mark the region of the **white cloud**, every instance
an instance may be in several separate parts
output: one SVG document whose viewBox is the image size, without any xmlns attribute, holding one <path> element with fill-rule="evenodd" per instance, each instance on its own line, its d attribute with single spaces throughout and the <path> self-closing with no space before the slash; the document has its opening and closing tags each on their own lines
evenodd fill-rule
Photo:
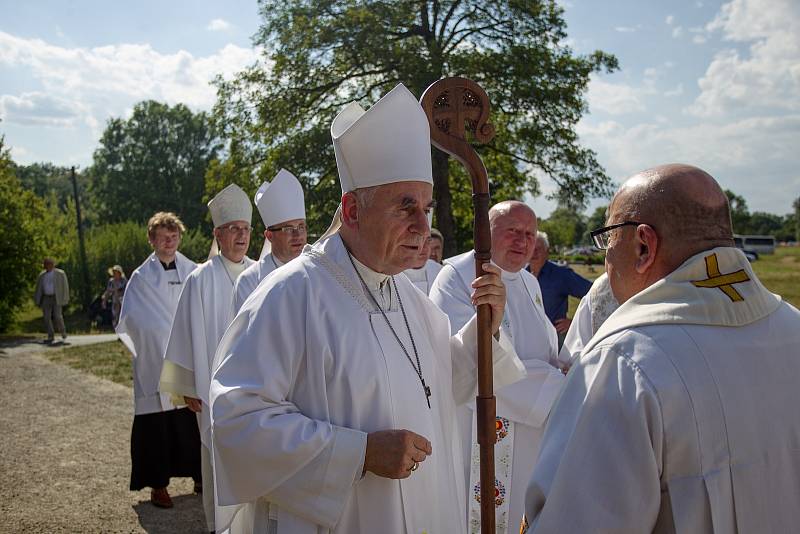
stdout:
<svg viewBox="0 0 800 534">
<path fill-rule="evenodd" d="M 720 32 L 724 41 L 749 45 L 748 54 L 743 54 L 735 48 L 724 49 L 717 53 L 704 74 L 698 81 L 701 93 L 687 111 L 691 114 L 703 117 L 719 116 L 729 111 L 740 111 L 745 108 L 762 108 L 767 107 L 793 111 L 800 110 L 800 38 L 800 3 L 793 0 L 734 0 L 722 6 L 718 14 L 705 28 L 710 32 Z"/>
<path fill-rule="evenodd" d="M 587 99 L 590 111 L 599 111 L 607 113 L 611 115 L 618 115 L 642 111 L 646 108 L 641 99 L 639 90 L 629 85 L 610 83 L 599 78 L 593 77 L 590 82 L 587 94 Z"/>
<path fill-rule="evenodd" d="M 74 127 L 86 110 L 81 105 L 69 100 L 49 95 L 39 92 L 30 92 L 16 96 L 7 94 L 0 96 L 0 119 L 10 124 L 17 124 L 25 126 L 65 127 Z"/>
<path fill-rule="evenodd" d="M 233 26 L 229 22 L 223 19 L 218 18 L 210 21 L 206 29 L 210 31 L 224 31 L 228 30 Z"/>
<path fill-rule="evenodd" d="M 707 42 L 707 37 L 703 35 L 693 35 L 692 42 L 695 44 L 703 44 Z"/>
<path fill-rule="evenodd" d="M 663 93 L 665 97 L 674 97 L 682 95 L 684 92 L 684 88 L 682 83 L 679 83 L 676 87 Z"/>
<path fill-rule="evenodd" d="M 668 15 L 665 20 L 665 22 L 666 24 L 671 26 L 674 22 L 675 21 L 675 17 L 672 15 Z"/>
<path fill-rule="evenodd" d="M 751 209 L 778 213 L 789 212 L 791 200 L 797 195 L 787 195 L 787 191 L 800 191 L 800 175 L 796 168 L 797 140 L 800 133 L 800 114 L 773 117 L 762 116 L 716 123 L 704 121 L 684 126 L 672 126 L 657 117 L 655 121 L 627 126 L 610 120 L 593 125 L 587 118 L 577 125 L 581 141 L 598 152 L 611 177 L 618 180 L 655 165 L 672 162 L 681 162 L 696 165 L 711 173 L 722 185 L 745 197 Z"/>
<path fill-rule="evenodd" d="M 683 34 L 683 30 L 682 26 L 677 26 L 673 28 L 672 33 L 672 37 L 675 38 L 680 38 Z"/>
<path fill-rule="evenodd" d="M 636 32 L 642 28 L 641 24 L 634 26 L 617 26 L 613 29 L 617 32 L 622 33 L 632 33 Z"/>
<path fill-rule="evenodd" d="M 218 74 L 228 78 L 256 60 L 256 51 L 229 44 L 210 56 L 196 57 L 183 50 L 168 54 L 160 53 L 148 44 L 117 44 L 92 48 L 66 48 L 47 43 L 39 39 L 27 39 L 0 32 L 0 66 L 21 70 L 41 82 L 42 88 L 35 97 L 30 95 L 6 95 L 4 103 L 5 112 L 17 117 L 24 117 L 24 109 L 41 109 L 47 106 L 43 94 L 50 98 L 49 108 L 63 114 L 69 109 L 80 115 L 82 120 L 94 129 L 101 128 L 109 116 L 119 116 L 137 102 L 146 99 L 154 99 L 172 104 L 183 103 L 197 110 L 209 110 L 215 102 L 216 90 L 210 83 Z M 49 117 L 51 123 L 69 120 L 57 114 Z M 27 120 L 33 121 L 32 110 Z"/>
</svg>

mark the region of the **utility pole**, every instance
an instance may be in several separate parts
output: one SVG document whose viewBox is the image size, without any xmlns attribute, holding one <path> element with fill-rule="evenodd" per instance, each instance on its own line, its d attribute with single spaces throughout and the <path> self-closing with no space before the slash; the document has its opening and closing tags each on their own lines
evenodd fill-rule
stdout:
<svg viewBox="0 0 800 534">
<path fill-rule="evenodd" d="M 79 242 L 79 247 L 82 270 L 83 286 L 81 294 L 83 309 L 87 310 L 90 304 L 89 281 L 89 276 L 86 256 L 84 235 L 83 230 L 80 203 L 76 175 L 75 166 L 71 166 L 71 179 L 73 187 L 74 197 L 76 209 L 77 227 Z"/>
</svg>

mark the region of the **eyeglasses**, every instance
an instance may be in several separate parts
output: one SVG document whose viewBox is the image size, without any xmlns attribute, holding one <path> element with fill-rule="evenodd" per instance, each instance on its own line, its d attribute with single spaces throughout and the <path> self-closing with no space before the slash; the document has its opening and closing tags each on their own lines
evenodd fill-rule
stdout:
<svg viewBox="0 0 800 534">
<path fill-rule="evenodd" d="M 252 230 L 252 226 L 248 225 L 238 226 L 240 225 L 231 224 L 229 225 L 219 227 L 221 230 L 229 232 L 233 234 L 244 233 L 250 233 Z"/>
<path fill-rule="evenodd" d="M 283 233 L 289 235 L 296 233 L 301 234 L 305 234 L 307 231 L 307 226 L 303 223 L 296 225 L 287 225 L 272 227 L 268 227 L 268 231 L 279 233 Z"/>
<path fill-rule="evenodd" d="M 623 221 L 623 222 L 611 225 L 594 230 L 590 232 L 591 237 L 596 248 L 606 251 L 609 245 L 610 233 L 612 230 L 626 226 L 637 226 L 644 223 L 633 221 Z M 654 228 L 651 224 L 650 226 Z"/>
</svg>

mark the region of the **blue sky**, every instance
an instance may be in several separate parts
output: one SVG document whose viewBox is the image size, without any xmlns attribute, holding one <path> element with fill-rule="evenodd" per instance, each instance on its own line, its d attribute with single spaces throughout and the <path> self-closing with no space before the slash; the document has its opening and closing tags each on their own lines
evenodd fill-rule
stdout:
<svg viewBox="0 0 800 534">
<path fill-rule="evenodd" d="M 745 197 L 751 210 L 788 214 L 793 199 L 800 195 L 800 27 L 800 2 L 789 0 L 674 1 L 670 2 L 623 0 L 609 2 L 562 0 L 568 27 L 568 43 L 578 54 L 600 49 L 617 55 L 621 68 L 617 72 L 593 77 L 587 96 L 591 111 L 577 126 L 583 143 L 596 151 L 607 172 L 617 181 L 651 165 L 675 161 L 699 165 L 717 178 L 722 185 Z M 150 98 L 173 103 L 183 102 L 196 110 L 208 110 L 216 97 L 208 81 L 218 74 L 228 77 L 256 59 L 250 41 L 259 24 L 256 1 L 84 2 L 0 0 L 0 129 L 17 162 L 50 161 L 62 165 L 88 165 L 108 117 L 127 115 L 137 101 Z M 542 197 L 529 200 L 540 216 L 547 216 L 554 204 Z M 542 191 L 552 191 L 554 185 L 544 178 Z"/>
</svg>

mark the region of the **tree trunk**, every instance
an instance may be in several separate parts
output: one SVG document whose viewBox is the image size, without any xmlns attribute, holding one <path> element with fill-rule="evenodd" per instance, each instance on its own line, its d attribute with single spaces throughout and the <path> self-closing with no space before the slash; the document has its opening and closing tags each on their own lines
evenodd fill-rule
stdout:
<svg viewBox="0 0 800 534">
<path fill-rule="evenodd" d="M 451 257 L 458 253 L 459 247 L 455 237 L 455 224 L 452 212 L 452 197 L 449 185 L 449 155 L 433 147 L 432 169 L 434 186 L 433 191 L 434 199 L 436 203 L 435 212 L 436 227 L 442 234 L 444 239 L 443 248 L 443 258 Z"/>
</svg>

